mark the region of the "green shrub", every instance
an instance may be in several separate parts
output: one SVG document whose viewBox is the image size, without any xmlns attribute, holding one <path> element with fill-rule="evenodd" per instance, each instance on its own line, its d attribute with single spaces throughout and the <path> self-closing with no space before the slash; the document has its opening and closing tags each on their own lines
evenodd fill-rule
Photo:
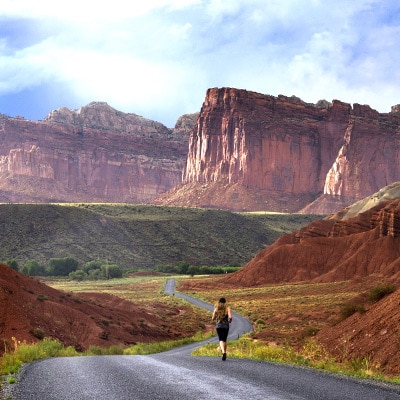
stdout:
<svg viewBox="0 0 400 400">
<path fill-rule="evenodd" d="M 45 334 L 44 333 L 42 329 L 38 328 L 32 328 L 30 331 L 31 334 L 35 337 L 40 340 L 44 339 Z"/>
<path fill-rule="evenodd" d="M 349 302 L 343 304 L 340 310 L 340 315 L 343 320 L 349 317 L 355 313 L 357 312 L 361 313 L 365 313 L 365 309 L 364 305 L 353 301 L 349 301 Z"/>
<path fill-rule="evenodd" d="M 20 271 L 19 270 L 18 262 L 14 259 L 6 259 L 8 260 L 4 261 L 4 264 L 10 267 L 16 271 Z"/>
<path fill-rule="evenodd" d="M 387 282 L 385 283 L 381 283 L 372 288 L 371 289 L 368 295 L 368 299 L 372 302 L 376 302 L 380 300 L 389 294 L 393 293 L 396 289 L 395 285 L 393 283 Z"/>
<path fill-rule="evenodd" d="M 78 281 L 82 281 L 88 277 L 88 275 L 82 270 L 77 270 L 72 272 L 68 275 L 70 279 Z"/>
<path fill-rule="evenodd" d="M 304 339 L 308 337 L 312 337 L 316 335 L 318 333 L 319 329 L 315 327 L 311 326 L 307 326 L 303 331 L 302 337 L 304 338 Z"/>
<path fill-rule="evenodd" d="M 30 259 L 31 260 L 27 260 L 22 268 L 21 272 L 26 275 L 31 276 L 44 276 L 46 275 L 46 271 L 45 267 L 39 264 L 36 260 Z"/>
</svg>

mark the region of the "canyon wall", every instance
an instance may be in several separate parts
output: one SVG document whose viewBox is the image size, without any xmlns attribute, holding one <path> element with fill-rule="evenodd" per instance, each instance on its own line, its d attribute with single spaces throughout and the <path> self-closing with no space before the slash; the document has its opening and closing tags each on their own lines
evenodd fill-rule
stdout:
<svg viewBox="0 0 400 400">
<path fill-rule="evenodd" d="M 176 130 L 172 130 L 157 122 L 132 114 L 125 114 L 114 109 L 105 103 L 92 103 L 76 111 L 63 108 L 51 112 L 44 121 L 28 121 L 21 118 L 11 118 L 0 115 L 0 201 L 68 201 L 72 202 L 89 201 L 148 203 L 159 194 L 180 183 L 187 151 L 189 130 L 192 129 L 184 124 Z"/>
<path fill-rule="evenodd" d="M 183 178 L 183 184 L 162 196 L 160 202 L 171 204 L 184 205 L 190 197 L 190 204 L 240 210 L 252 210 L 299 211 L 306 207 L 305 212 L 331 213 L 366 196 L 395 181 L 400 180 L 399 156 L 400 136 L 400 113 L 398 107 L 393 107 L 389 114 L 381 114 L 367 106 L 349 104 L 336 100 L 331 103 L 323 100 L 315 104 L 306 103 L 296 97 L 270 96 L 248 91 L 229 88 L 214 88 L 208 90 L 196 125 L 190 137 L 188 156 Z"/>
</svg>

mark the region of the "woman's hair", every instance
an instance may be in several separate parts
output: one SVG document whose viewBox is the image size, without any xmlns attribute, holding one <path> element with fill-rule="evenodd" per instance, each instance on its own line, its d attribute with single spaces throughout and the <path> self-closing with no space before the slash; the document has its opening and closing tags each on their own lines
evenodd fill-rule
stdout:
<svg viewBox="0 0 400 400">
<path fill-rule="evenodd" d="M 227 315 L 227 306 L 225 298 L 220 298 L 218 302 L 215 305 L 216 313 L 216 317 L 217 321 L 222 320 L 225 315 Z"/>
</svg>

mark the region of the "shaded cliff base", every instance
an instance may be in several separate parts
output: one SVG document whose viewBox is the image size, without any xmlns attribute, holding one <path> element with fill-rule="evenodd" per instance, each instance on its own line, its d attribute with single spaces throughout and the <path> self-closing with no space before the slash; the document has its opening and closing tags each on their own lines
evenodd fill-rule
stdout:
<svg viewBox="0 0 400 400">
<path fill-rule="evenodd" d="M 315 199 L 312 196 L 307 194 L 301 196 L 295 195 L 263 189 L 248 188 L 237 183 L 231 184 L 219 182 L 209 182 L 207 183 L 193 182 L 179 185 L 157 197 L 152 203 L 158 205 L 190 207 L 215 208 L 238 212 L 243 211 L 266 211 L 290 213 L 299 212 Z M 344 207 L 338 205 L 338 209 Z"/>
<path fill-rule="evenodd" d="M 54 179 L 16 174 L 8 172 L 0 174 L 0 203 L 33 203 L 76 202 L 78 198 L 82 202 L 103 202 L 104 200 L 100 197 L 96 197 L 87 193 L 68 189 L 67 187 Z"/>
<path fill-rule="evenodd" d="M 352 197 L 341 196 L 337 196 L 326 194 L 322 194 L 313 201 L 297 212 L 305 214 L 329 214 L 334 213 L 343 209 L 353 204 L 358 200 Z"/>
</svg>

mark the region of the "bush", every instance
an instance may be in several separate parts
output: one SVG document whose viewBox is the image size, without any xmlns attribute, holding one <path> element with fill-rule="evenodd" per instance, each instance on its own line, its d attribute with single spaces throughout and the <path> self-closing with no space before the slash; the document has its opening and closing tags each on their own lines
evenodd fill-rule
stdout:
<svg viewBox="0 0 400 400">
<path fill-rule="evenodd" d="M 389 294 L 393 293 L 396 289 L 394 284 L 389 282 L 385 282 L 387 283 L 382 283 L 377 285 L 371 289 L 368 295 L 368 299 L 372 302 L 376 302 L 380 300 Z"/>
<path fill-rule="evenodd" d="M 77 270 L 75 271 L 68 274 L 70 275 L 68 275 L 70 279 L 78 281 L 82 281 L 88 277 L 88 275 L 82 270 Z"/>
<path fill-rule="evenodd" d="M 123 276 L 123 272 L 122 271 L 117 265 L 113 264 L 107 264 L 101 266 L 101 270 L 103 274 L 103 276 L 107 279 L 117 278 L 121 278 Z"/>
<path fill-rule="evenodd" d="M 365 313 L 365 309 L 364 305 L 353 301 L 346 302 L 348 303 L 343 304 L 340 311 L 340 315 L 342 319 L 345 319 L 357 312 L 361 313 Z"/>
<path fill-rule="evenodd" d="M 85 265 L 83 267 L 83 271 L 88 274 L 89 274 L 90 271 L 95 270 L 100 270 L 102 265 L 106 263 L 105 261 L 96 260 L 92 260 L 92 261 L 85 263 Z"/>
</svg>

